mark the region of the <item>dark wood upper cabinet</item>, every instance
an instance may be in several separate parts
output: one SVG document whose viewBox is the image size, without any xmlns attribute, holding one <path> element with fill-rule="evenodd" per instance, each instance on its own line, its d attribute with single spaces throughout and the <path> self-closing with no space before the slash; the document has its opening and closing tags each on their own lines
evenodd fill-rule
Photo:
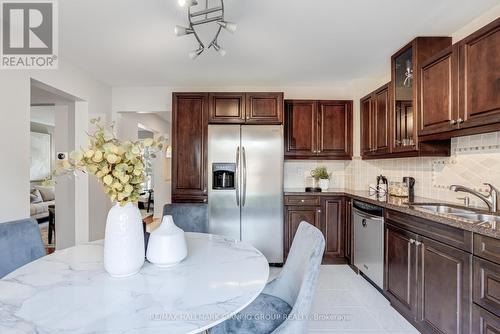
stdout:
<svg viewBox="0 0 500 334">
<path fill-rule="evenodd" d="M 451 37 L 417 37 L 401 49 L 391 57 L 391 83 L 392 99 L 391 103 L 393 136 L 392 141 L 392 151 L 396 153 L 401 152 L 415 152 L 414 155 L 418 155 L 419 149 L 417 133 L 418 115 L 416 111 L 419 110 L 421 102 L 420 95 L 420 87 L 421 77 L 420 68 L 427 59 L 451 45 Z"/>
<path fill-rule="evenodd" d="M 374 115 L 375 125 L 374 127 L 375 131 L 374 136 L 376 148 L 376 153 L 389 153 L 390 149 L 390 104 L 389 85 L 383 87 L 379 90 L 375 92 L 374 97 Z"/>
<path fill-rule="evenodd" d="M 209 123 L 214 124 L 226 123 L 233 124 L 283 124 L 283 93 L 247 93 L 229 92 L 227 93 L 209 93 Z"/>
<path fill-rule="evenodd" d="M 318 101 L 317 107 L 318 109 L 317 144 L 316 148 L 318 156 L 327 158 L 338 157 L 339 159 L 352 157 L 352 101 Z"/>
<path fill-rule="evenodd" d="M 421 71 L 422 80 L 421 85 L 421 98 L 419 140 L 421 142 L 444 140 L 454 137 L 496 131 L 500 130 L 500 17 L 479 30 L 423 63 Z"/>
<path fill-rule="evenodd" d="M 283 124 L 283 93 L 246 93 L 246 123 L 265 124 Z"/>
<path fill-rule="evenodd" d="M 455 129 L 456 120 L 459 118 L 458 113 L 458 48 L 454 44 L 425 62 L 420 71 L 421 81 L 421 87 L 420 91 L 421 95 L 420 113 L 419 136 L 450 131 Z"/>
<path fill-rule="evenodd" d="M 172 137 L 173 156 L 172 157 L 172 202 L 207 202 L 207 141 L 208 119 L 208 94 L 204 93 L 173 93 Z"/>
<path fill-rule="evenodd" d="M 390 92 L 389 94 L 390 85 L 386 84 L 375 91 L 364 97 L 360 100 L 361 116 L 361 153 L 363 158 L 374 158 L 379 155 L 385 155 L 390 153 L 391 128 L 390 127 Z"/>
<path fill-rule="evenodd" d="M 352 101 L 325 101 L 303 100 L 287 100 L 285 103 L 285 159 L 332 159 L 343 160 L 352 158 Z"/>
<path fill-rule="evenodd" d="M 374 150 L 373 137 L 375 131 L 373 124 L 373 94 L 369 94 L 368 96 L 361 99 L 360 102 L 360 122 L 361 150 L 361 156 L 364 158 L 368 156 L 373 154 Z"/>
<path fill-rule="evenodd" d="M 495 21 L 486 26 L 459 42 L 460 50 L 460 91 L 462 92 L 460 104 L 463 123 L 459 124 L 460 128 L 465 128 L 491 124 L 500 122 L 500 18 L 497 18 Z"/>
<path fill-rule="evenodd" d="M 427 238 L 419 237 L 416 246 L 418 250 L 417 280 L 418 293 L 417 321 L 424 333 L 439 333 L 452 334 L 457 333 L 468 334 L 470 326 L 471 298 L 471 269 L 472 255 L 468 253 Z"/>
<path fill-rule="evenodd" d="M 316 120 L 317 116 L 316 109 L 317 101 L 305 100 L 287 100 L 285 103 L 285 158 L 302 157 L 307 157 L 315 154 L 316 148 Z"/>
<path fill-rule="evenodd" d="M 209 95 L 209 123 L 234 123 L 238 124 L 245 123 L 245 108 L 246 102 L 244 93 L 213 93 Z"/>
</svg>

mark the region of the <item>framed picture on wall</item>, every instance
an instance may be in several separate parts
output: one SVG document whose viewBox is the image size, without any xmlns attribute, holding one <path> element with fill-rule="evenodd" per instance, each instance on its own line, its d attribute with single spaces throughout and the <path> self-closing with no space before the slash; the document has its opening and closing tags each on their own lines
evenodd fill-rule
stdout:
<svg viewBox="0 0 500 334">
<path fill-rule="evenodd" d="M 43 180 L 50 175 L 51 171 L 51 135 L 49 134 L 35 132 L 31 132 L 30 135 L 31 142 L 30 171 L 30 181 L 39 181 Z"/>
</svg>

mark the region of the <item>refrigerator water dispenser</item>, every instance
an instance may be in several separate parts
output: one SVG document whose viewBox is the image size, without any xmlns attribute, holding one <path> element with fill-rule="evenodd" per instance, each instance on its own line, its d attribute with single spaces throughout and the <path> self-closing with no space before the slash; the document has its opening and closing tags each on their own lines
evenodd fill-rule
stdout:
<svg viewBox="0 0 500 334">
<path fill-rule="evenodd" d="M 212 176 L 213 183 L 212 188 L 215 190 L 223 190 L 227 189 L 228 190 L 235 189 L 235 181 L 236 163 L 212 163 L 213 178 Z"/>
</svg>

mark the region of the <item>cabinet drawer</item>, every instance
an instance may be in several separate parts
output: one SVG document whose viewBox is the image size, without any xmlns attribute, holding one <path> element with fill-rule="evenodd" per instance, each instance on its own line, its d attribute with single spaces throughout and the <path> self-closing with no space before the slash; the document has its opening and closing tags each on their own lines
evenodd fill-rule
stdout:
<svg viewBox="0 0 500 334">
<path fill-rule="evenodd" d="M 320 204 L 320 200 L 319 196 L 286 196 L 285 199 L 285 205 L 290 206 L 319 206 Z"/>
<path fill-rule="evenodd" d="M 472 328 L 471 333 L 478 334 L 491 334 L 500 333 L 500 318 L 489 312 L 476 305 L 473 305 L 472 320 Z"/>
<path fill-rule="evenodd" d="M 500 317 L 500 266 L 491 262 L 474 257 L 474 285 L 473 296 L 474 302 Z"/>
<path fill-rule="evenodd" d="M 483 258 L 494 262 L 500 264 L 500 240 L 493 238 L 477 234 L 474 234 L 474 255 L 478 256 Z"/>
</svg>

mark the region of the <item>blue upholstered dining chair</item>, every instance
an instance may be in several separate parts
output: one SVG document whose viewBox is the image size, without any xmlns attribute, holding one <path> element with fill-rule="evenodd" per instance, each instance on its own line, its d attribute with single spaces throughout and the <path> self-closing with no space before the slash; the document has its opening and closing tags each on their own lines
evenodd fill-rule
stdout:
<svg viewBox="0 0 500 334">
<path fill-rule="evenodd" d="M 246 308 L 237 315 L 213 328 L 208 332 L 212 334 L 296 334 L 307 333 L 308 327 L 308 319 L 310 313 L 321 263 L 325 246 L 325 241 L 322 233 L 315 227 L 305 222 L 301 222 L 294 238 L 288 258 L 279 276 L 268 284 L 260 295 Z"/>
<path fill-rule="evenodd" d="M 164 206 L 163 215 L 171 215 L 173 218 L 175 224 L 180 228 L 186 232 L 191 232 L 208 233 L 208 205 L 204 203 L 176 203 L 174 204 L 167 204 Z"/>
<path fill-rule="evenodd" d="M 28 219 L 4 223 L 0 223 L 0 278 L 20 267 L 45 255 L 45 251 L 37 222 L 32 218 Z"/>
</svg>

